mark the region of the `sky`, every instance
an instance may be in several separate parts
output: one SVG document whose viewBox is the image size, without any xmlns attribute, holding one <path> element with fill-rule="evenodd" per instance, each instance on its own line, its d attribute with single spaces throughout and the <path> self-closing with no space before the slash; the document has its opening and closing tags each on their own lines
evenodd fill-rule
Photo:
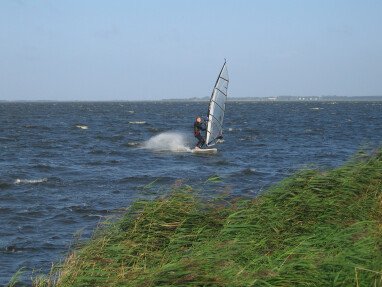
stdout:
<svg viewBox="0 0 382 287">
<path fill-rule="evenodd" d="M 123 0 L 118 1 L 82 0 L 0 0 L 0 100 L 106 101 L 111 100 L 151 100 L 199 97 L 209 97 L 221 66 L 226 58 L 230 78 L 229 97 L 272 97 L 282 95 L 307 96 L 335 95 L 342 96 L 359 96 L 382 95 L 382 0 L 266 0 L 262 1 L 252 0 Z"/>
</svg>

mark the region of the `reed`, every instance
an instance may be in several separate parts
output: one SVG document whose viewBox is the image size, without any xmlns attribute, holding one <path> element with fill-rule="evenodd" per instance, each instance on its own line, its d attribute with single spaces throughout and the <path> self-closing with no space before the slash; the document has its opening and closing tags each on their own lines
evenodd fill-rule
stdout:
<svg viewBox="0 0 382 287">
<path fill-rule="evenodd" d="M 66 260 L 55 279 L 57 286 L 268 286 L 382 286 L 382 151 L 370 157 L 362 155 L 339 168 L 323 172 L 311 170 L 303 170 L 279 183 L 257 198 L 225 200 L 221 198 L 207 200 L 198 192 L 187 186 L 176 187 L 168 196 L 151 201 L 139 201 L 129 208 L 127 213 L 118 222 L 106 222 L 103 227 L 97 229 L 92 239 L 75 249 Z M 49 286 L 49 279 L 39 281 L 35 286 Z"/>
</svg>

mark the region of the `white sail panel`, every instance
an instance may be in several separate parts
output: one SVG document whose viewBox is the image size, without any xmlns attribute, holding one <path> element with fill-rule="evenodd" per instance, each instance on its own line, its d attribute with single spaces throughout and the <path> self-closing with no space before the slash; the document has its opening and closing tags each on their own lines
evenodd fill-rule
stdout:
<svg viewBox="0 0 382 287">
<path fill-rule="evenodd" d="M 206 132 L 206 140 L 207 146 L 211 146 L 216 144 L 217 140 L 222 137 L 223 126 L 223 122 L 225 109 L 225 105 L 227 97 L 228 83 L 229 83 L 228 72 L 226 65 L 226 63 L 224 63 L 214 87 L 211 97 L 209 106 L 208 117 L 208 122 Z"/>
</svg>

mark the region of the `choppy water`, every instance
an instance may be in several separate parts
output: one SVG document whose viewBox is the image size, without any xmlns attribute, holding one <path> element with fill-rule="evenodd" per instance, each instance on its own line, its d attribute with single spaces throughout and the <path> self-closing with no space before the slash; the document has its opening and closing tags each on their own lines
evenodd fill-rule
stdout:
<svg viewBox="0 0 382 287">
<path fill-rule="evenodd" d="M 195 115 L 206 113 L 206 103 L 125 103 L 0 103 L 0 285 L 6 284 L 11 276 L 21 267 L 25 267 L 24 281 L 28 282 L 32 270 L 46 272 L 50 269 L 51 263 L 62 260 L 78 232 L 87 238 L 99 221 L 125 207 L 138 198 L 151 198 L 166 192 L 166 188 L 179 179 L 208 193 L 223 189 L 235 195 L 255 196 L 265 188 L 301 168 L 313 164 L 319 168 L 339 166 L 360 148 L 372 149 L 382 144 L 382 103 L 228 103 L 225 124 L 225 140 L 216 155 L 196 155 L 188 152 L 195 142 L 192 133 L 192 126 Z M 222 182 L 209 184 L 205 181 L 215 173 L 222 178 Z"/>
</svg>

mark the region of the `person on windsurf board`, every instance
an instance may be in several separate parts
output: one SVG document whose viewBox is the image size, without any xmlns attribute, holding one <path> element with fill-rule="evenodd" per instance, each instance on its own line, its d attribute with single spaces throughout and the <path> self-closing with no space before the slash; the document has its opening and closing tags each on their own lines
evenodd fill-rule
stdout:
<svg viewBox="0 0 382 287">
<path fill-rule="evenodd" d="M 194 135 L 198 140 L 198 141 L 195 148 L 197 148 L 201 149 L 205 143 L 205 139 L 204 138 L 201 134 L 201 131 L 205 131 L 206 129 L 205 124 L 202 120 L 202 118 L 198 116 L 199 117 L 196 117 L 194 124 Z"/>
</svg>

